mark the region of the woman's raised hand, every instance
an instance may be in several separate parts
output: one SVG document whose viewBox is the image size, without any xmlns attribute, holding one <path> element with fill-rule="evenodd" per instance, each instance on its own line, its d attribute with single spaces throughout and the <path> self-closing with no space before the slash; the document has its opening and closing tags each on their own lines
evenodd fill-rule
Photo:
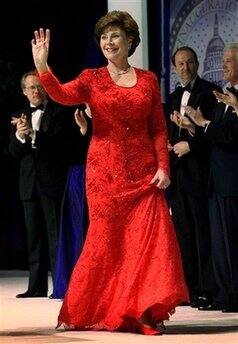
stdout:
<svg viewBox="0 0 238 344">
<path fill-rule="evenodd" d="M 49 70 L 47 63 L 49 49 L 50 37 L 50 31 L 49 29 L 43 30 L 45 29 L 41 28 L 39 30 L 34 31 L 34 37 L 31 42 L 32 46 L 32 51 L 34 63 L 39 73 L 40 74 L 45 72 Z"/>
</svg>

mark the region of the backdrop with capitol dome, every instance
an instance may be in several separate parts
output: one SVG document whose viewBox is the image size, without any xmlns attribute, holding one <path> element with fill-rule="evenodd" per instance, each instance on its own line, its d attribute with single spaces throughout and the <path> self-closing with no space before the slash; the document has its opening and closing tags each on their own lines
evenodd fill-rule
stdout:
<svg viewBox="0 0 238 344">
<path fill-rule="evenodd" d="M 167 103 L 169 93 L 173 91 L 179 83 L 177 77 L 171 66 L 171 57 L 175 50 L 184 45 L 192 47 L 196 52 L 200 63 L 198 72 L 200 76 L 223 87 L 222 72 L 222 55 L 225 44 L 233 42 L 238 42 L 238 0 L 192 0 L 161 0 L 157 1 L 148 2 L 148 38 L 150 67 L 163 79 L 162 86 L 162 91 L 165 95 L 165 103 Z"/>
<path fill-rule="evenodd" d="M 225 44 L 233 42 L 238 42 L 238 0 L 229 1 L 203 0 L 188 1 L 180 0 L 171 0 L 170 23 L 170 52 L 171 54 L 180 46 L 184 45 L 191 46 L 197 53 L 200 64 L 198 72 L 200 76 L 223 87 L 222 68 L 222 57 Z M 176 78 L 175 73 L 171 70 L 170 79 L 170 85 L 172 90 L 176 85 Z"/>
</svg>

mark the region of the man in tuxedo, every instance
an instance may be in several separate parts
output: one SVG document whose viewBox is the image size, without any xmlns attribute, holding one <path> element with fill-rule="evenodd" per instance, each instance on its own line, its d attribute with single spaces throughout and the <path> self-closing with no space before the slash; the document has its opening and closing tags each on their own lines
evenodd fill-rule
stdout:
<svg viewBox="0 0 238 344">
<path fill-rule="evenodd" d="M 50 271 L 54 272 L 59 220 L 62 195 L 65 184 L 68 167 L 68 162 L 67 157 L 70 138 L 69 139 L 72 117 L 69 112 L 73 112 L 71 108 L 61 106 L 48 100 L 35 72 L 34 71 L 24 74 L 21 80 L 21 85 L 23 93 L 27 98 L 29 102 L 29 107 L 17 112 L 12 119 L 13 129 L 9 145 L 9 152 L 20 162 L 20 197 L 23 203 L 25 222 L 27 234 L 29 265 L 29 277 L 28 288 L 26 292 L 16 295 L 17 298 L 36 297 L 46 297 L 48 289 L 48 260 L 50 263 Z"/>
<path fill-rule="evenodd" d="M 200 111 L 195 111 L 194 122 L 204 127 L 204 136 L 212 142 L 211 165 L 209 188 L 209 209 L 211 229 L 212 253 L 216 281 L 218 286 L 218 291 L 213 303 L 204 309 L 209 310 L 215 310 L 220 309 L 224 312 L 238 312 L 238 207 L 238 185 L 237 181 L 238 171 L 238 122 L 237 113 L 234 108 L 219 101 L 212 122 L 205 119 L 199 122 L 199 117 Z M 238 97 L 238 43 L 232 43 L 225 46 L 223 56 L 223 73 L 225 82 L 231 93 Z M 188 109 L 188 116 L 192 113 L 195 109 Z"/>
<path fill-rule="evenodd" d="M 169 146 L 171 162 L 171 184 L 169 192 L 171 210 L 177 236 L 180 247 L 186 281 L 188 286 L 190 297 L 190 306 L 195 307 L 204 306 L 210 302 L 211 295 L 215 292 L 216 288 L 212 270 L 210 242 L 210 230 L 208 210 L 207 185 L 209 171 L 210 155 L 210 144 L 198 130 L 194 133 L 191 131 L 177 126 L 173 121 L 174 114 L 179 113 L 183 116 L 185 112 L 185 106 L 189 104 L 196 108 L 199 107 L 203 110 L 206 117 L 209 118 L 215 106 L 216 100 L 212 90 L 219 90 L 218 86 L 199 77 L 197 73 L 199 65 L 198 59 L 194 50 L 189 47 L 185 46 L 176 50 L 172 57 L 172 65 L 181 83 L 180 87 L 170 94 L 170 111 L 172 120 L 169 125 Z"/>
</svg>

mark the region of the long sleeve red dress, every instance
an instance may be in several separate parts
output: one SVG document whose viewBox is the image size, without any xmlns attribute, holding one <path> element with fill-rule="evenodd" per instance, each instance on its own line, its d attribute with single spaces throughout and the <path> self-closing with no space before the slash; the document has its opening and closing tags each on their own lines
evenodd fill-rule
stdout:
<svg viewBox="0 0 238 344">
<path fill-rule="evenodd" d="M 86 69 L 74 80 L 62 85 L 50 71 L 41 75 L 40 79 L 47 92 L 54 100 L 63 104 L 73 105 L 84 102 L 89 104 L 93 117 L 93 134 L 88 153 L 86 168 L 86 188 L 89 210 L 89 227 L 84 248 L 72 274 L 68 289 L 58 319 L 60 324 L 64 323 L 75 329 L 118 330 L 134 331 L 132 318 L 137 321 L 147 309 L 155 323 L 168 319 L 171 311 L 182 302 L 189 300 L 183 273 L 179 249 L 164 193 L 150 182 L 158 168 L 168 172 L 169 162 L 167 147 L 167 131 L 160 96 L 159 87 L 156 76 L 151 72 L 135 68 L 137 80 L 134 87 L 119 87 L 111 78 L 106 66 L 98 69 Z"/>
</svg>

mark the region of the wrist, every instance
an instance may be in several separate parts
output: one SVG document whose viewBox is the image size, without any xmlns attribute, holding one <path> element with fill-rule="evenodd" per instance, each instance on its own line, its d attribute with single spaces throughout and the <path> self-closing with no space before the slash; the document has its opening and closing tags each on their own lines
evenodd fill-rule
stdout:
<svg viewBox="0 0 238 344">
<path fill-rule="evenodd" d="M 194 135 L 195 131 L 195 125 L 191 124 L 192 125 L 188 125 L 187 129 L 188 131 L 193 133 Z"/>
<path fill-rule="evenodd" d="M 31 127 L 31 129 L 29 129 L 29 133 L 28 136 L 32 139 L 34 135 L 34 131 Z"/>
<path fill-rule="evenodd" d="M 21 133 L 17 131 L 16 134 L 20 139 L 25 139 L 25 134 Z"/>
<path fill-rule="evenodd" d="M 85 136 L 87 132 L 87 128 L 80 128 L 80 131 L 81 135 Z"/>
<path fill-rule="evenodd" d="M 47 64 L 38 63 L 36 62 L 35 64 L 37 71 L 39 75 L 49 72 L 50 69 L 49 68 Z"/>
<path fill-rule="evenodd" d="M 238 102 L 234 107 L 234 109 L 238 115 Z"/>
<path fill-rule="evenodd" d="M 202 127 L 206 127 L 206 125 L 207 125 L 212 121 L 208 120 L 204 120 L 201 124 Z"/>
</svg>

